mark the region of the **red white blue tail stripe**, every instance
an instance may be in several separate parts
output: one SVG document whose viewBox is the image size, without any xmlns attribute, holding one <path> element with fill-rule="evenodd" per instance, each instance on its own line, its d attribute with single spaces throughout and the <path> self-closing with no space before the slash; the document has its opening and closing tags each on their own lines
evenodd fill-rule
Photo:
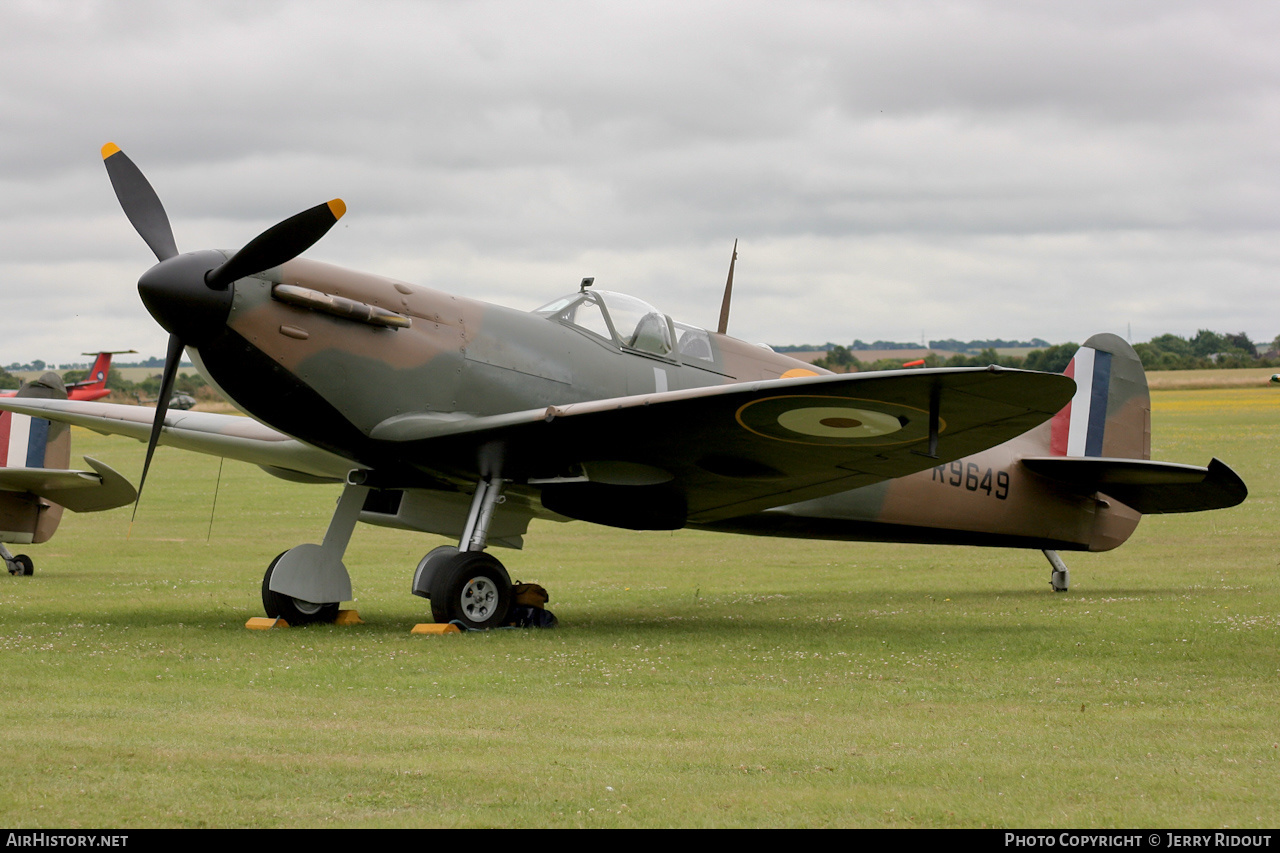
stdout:
<svg viewBox="0 0 1280 853">
<path fill-rule="evenodd" d="M 5 411 L 0 417 L 0 467 L 17 468 L 44 468 L 50 422 L 45 419 Z"/>
<path fill-rule="evenodd" d="M 1071 402 L 1053 418 L 1051 428 L 1051 451 L 1054 455 L 1100 457 L 1103 449 L 1110 389 L 1112 354 L 1089 347 L 1080 347 L 1064 374 L 1076 380 L 1077 390 Z"/>
</svg>

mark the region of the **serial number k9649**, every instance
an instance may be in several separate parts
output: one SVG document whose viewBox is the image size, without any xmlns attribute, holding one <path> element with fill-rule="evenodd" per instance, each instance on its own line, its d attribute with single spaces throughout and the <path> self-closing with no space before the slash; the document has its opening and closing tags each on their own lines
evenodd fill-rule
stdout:
<svg viewBox="0 0 1280 853">
<path fill-rule="evenodd" d="M 935 481 L 974 492 L 981 492 L 1001 500 L 1008 499 L 1010 480 L 1009 472 L 1002 470 L 996 471 L 991 468 L 984 468 L 973 462 L 957 461 L 934 467 L 931 481 Z"/>
</svg>

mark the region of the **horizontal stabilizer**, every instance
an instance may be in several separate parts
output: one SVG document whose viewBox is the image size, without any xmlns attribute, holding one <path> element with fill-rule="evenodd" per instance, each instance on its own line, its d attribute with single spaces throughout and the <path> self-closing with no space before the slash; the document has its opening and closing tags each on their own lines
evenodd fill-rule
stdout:
<svg viewBox="0 0 1280 853">
<path fill-rule="evenodd" d="M 1144 514 L 1191 512 L 1231 507 L 1240 504 L 1247 496 L 1247 486 L 1231 468 L 1216 458 L 1206 467 L 1143 460 L 1090 457 L 1055 457 L 1024 457 L 1021 464 L 1036 474 L 1088 491 L 1102 492 Z"/>
<path fill-rule="evenodd" d="M 108 466 L 92 458 L 85 457 L 85 461 L 94 471 L 62 470 L 39 468 L 0 468 L 0 490 L 31 493 L 76 512 L 91 512 L 111 509 L 133 503 L 136 497 L 136 490 L 126 479 Z"/>
</svg>

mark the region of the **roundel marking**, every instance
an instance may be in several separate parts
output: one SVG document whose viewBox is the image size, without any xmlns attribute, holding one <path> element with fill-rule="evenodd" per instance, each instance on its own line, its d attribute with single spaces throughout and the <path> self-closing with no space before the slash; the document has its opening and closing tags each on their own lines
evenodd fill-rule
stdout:
<svg viewBox="0 0 1280 853">
<path fill-rule="evenodd" d="M 736 416 L 739 424 L 752 433 L 784 442 L 824 446 L 880 446 L 910 443 L 928 439 L 928 411 L 919 408 L 884 401 L 814 395 L 795 395 L 760 399 L 746 404 L 739 409 Z M 945 421 L 939 421 L 939 432 L 945 430 Z"/>
<path fill-rule="evenodd" d="M 777 416 L 777 422 L 786 429 L 804 436 L 857 439 L 877 437 L 900 431 L 904 426 L 896 416 L 863 408 L 820 406 L 806 406 L 785 411 Z"/>
</svg>

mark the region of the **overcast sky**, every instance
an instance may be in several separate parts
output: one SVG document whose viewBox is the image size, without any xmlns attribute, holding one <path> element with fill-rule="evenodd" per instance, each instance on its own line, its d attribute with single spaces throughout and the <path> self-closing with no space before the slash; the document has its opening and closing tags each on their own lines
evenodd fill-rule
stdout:
<svg viewBox="0 0 1280 853">
<path fill-rule="evenodd" d="M 236 248 L 279 219 L 337 195 L 349 214 L 308 256 L 529 310 L 594 277 L 598 287 L 631 292 L 685 322 L 715 327 L 732 241 L 740 239 L 731 334 L 774 343 L 1004 337 L 1078 341 L 1101 330 L 1145 340 L 1163 332 L 1241 331 L 1268 343 L 1280 332 L 1280 4 L 1225 2 L 598 3 L 320 2 L 7 2 L 0 4 L 0 283 L 5 319 L 0 361 L 71 361 L 84 350 L 132 348 L 163 357 L 165 336 L 137 300 L 136 279 L 155 260 L 118 208 L 98 152 L 113 140 L 146 172 L 168 209 L 180 250 Z"/>
</svg>

